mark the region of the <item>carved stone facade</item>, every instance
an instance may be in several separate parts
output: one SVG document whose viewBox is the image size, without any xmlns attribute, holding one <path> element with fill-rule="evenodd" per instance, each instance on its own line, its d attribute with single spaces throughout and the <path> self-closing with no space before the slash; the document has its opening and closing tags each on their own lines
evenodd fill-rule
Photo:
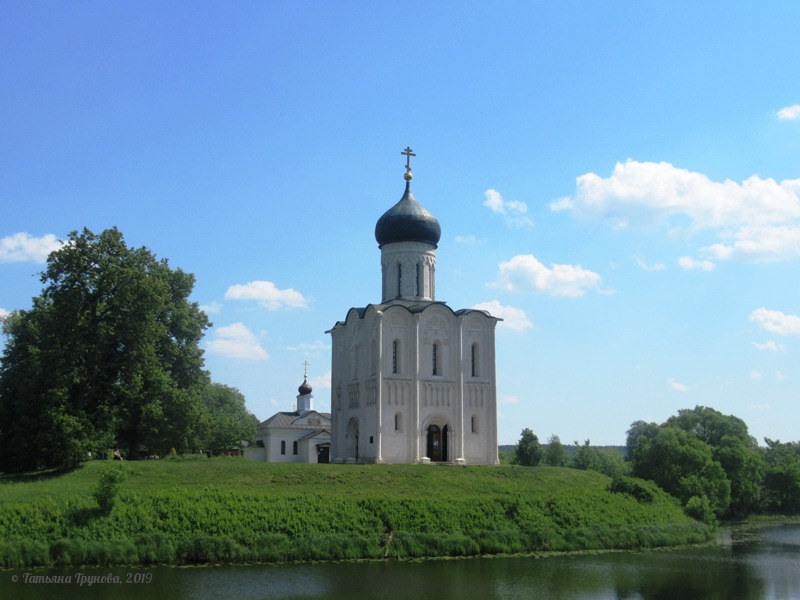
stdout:
<svg viewBox="0 0 800 600">
<path fill-rule="evenodd" d="M 382 292 L 383 302 L 399 299 L 412 301 L 419 300 L 435 300 L 435 251 L 427 244 L 416 242 L 392 243 L 382 248 L 381 264 L 383 285 Z"/>
<path fill-rule="evenodd" d="M 435 251 L 440 232 L 438 221 L 412 198 L 408 184 L 403 198 L 378 221 L 375 234 L 381 249 L 382 303 L 349 310 L 344 322 L 337 322 L 329 332 L 332 336 L 331 461 L 392 463 L 437 462 L 480 464 L 498 464 L 496 408 L 495 329 L 498 319 L 481 310 L 465 309 L 455 311 L 435 298 Z"/>
</svg>

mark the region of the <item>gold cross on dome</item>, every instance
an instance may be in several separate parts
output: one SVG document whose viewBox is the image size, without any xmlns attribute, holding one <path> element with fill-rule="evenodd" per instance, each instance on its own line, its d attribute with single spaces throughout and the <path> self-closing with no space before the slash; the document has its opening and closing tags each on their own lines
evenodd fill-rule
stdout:
<svg viewBox="0 0 800 600">
<path fill-rule="evenodd" d="M 405 150 L 401 152 L 401 154 L 406 156 L 407 160 L 406 166 L 407 172 L 410 171 L 410 157 L 415 156 L 416 156 L 416 154 L 412 152 L 411 148 L 407 146 Z"/>
<path fill-rule="evenodd" d="M 310 363 L 307 362 L 309 361 L 303 361 L 304 369 L 304 379 L 307 379 L 307 367 Z"/>
</svg>

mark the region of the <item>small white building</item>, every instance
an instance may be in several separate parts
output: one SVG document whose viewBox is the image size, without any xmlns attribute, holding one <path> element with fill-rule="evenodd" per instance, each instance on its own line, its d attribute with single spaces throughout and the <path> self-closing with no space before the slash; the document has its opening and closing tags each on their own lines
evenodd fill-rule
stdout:
<svg viewBox="0 0 800 600">
<path fill-rule="evenodd" d="M 255 437 L 256 447 L 245 448 L 245 457 L 253 460 L 267 462 L 282 462 L 325 463 L 329 462 L 331 421 L 331 413 L 320 413 L 313 409 L 313 399 L 312 390 L 305 375 L 303 383 L 299 386 L 295 411 L 289 412 L 281 411 L 257 425 Z"/>
<path fill-rule="evenodd" d="M 411 172 L 407 161 L 403 198 L 379 218 L 374 232 L 381 252 L 382 302 L 348 310 L 345 320 L 336 323 L 329 332 L 332 337 L 332 462 L 418 463 L 423 462 L 498 464 L 495 359 L 495 327 L 499 319 L 482 310 L 467 309 L 455 310 L 435 298 L 436 249 L 441 235 L 439 221 L 413 198 L 410 188 Z M 403 154 L 413 156 L 409 147 Z"/>
</svg>

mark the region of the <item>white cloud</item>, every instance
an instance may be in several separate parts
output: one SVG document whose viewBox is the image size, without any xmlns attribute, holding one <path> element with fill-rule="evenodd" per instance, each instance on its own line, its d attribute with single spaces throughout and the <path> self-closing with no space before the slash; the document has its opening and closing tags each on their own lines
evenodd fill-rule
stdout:
<svg viewBox="0 0 800 600">
<path fill-rule="evenodd" d="M 777 112 L 778 119 L 783 120 L 795 120 L 800 119 L 800 104 L 795 104 L 797 105 L 788 106 L 781 109 Z"/>
<path fill-rule="evenodd" d="M 313 389 L 331 389 L 331 371 L 329 371 L 322 375 L 312 378 L 309 382 Z"/>
<path fill-rule="evenodd" d="M 800 256 L 800 226 L 786 225 L 779 226 L 767 225 L 755 226 L 747 225 L 742 227 L 732 234 L 725 233 L 719 237 L 730 241 L 711 245 L 701 249 L 710 255 L 721 260 L 726 260 L 738 258 L 750 258 L 754 260 L 764 262 L 785 260 Z"/>
<path fill-rule="evenodd" d="M 769 341 L 762 343 L 753 342 L 753 344 L 757 349 L 762 350 L 775 351 L 773 352 L 781 351 L 784 349 L 782 345 L 776 344 L 774 341 L 770 340 Z"/>
<path fill-rule="evenodd" d="M 786 375 L 778 369 L 775 373 L 775 377 L 777 381 L 783 381 L 786 379 Z"/>
<path fill-rule="evenodd" d="M 253 360 L 268 360 L 269 355 L 260 344 L 256 335 L 241 322 L 219 328 L 214 331 L 215 339 L 208 341 L 205 346 L 209 352 L 236 359 Z"/>
<path fill-rule="evenodd" d="M 722 259 L 747 258 L 759 261 L 784 260 L 800 256 L 800 179 L 778 181 L 754 175 L 739 183 L 729 180 L 718 182 L 701 173 L 678 168 L 669 163 L 640 162 L 630 159 L 623 163 L 617 163 L 611 175 L 605 178 L 591 172 L 577 178 L 575 197 L 558 199 L 549 205 L 552 211 L 569 211 L 576 216 L 608 220 L 614 229 L 645 228 L 659 225 L 668 226 L 673 234 L 684 229 L 690 234 L 704 229 L 715 230 L 722 241 L 700 249 L 711 258 Z"/>
<path fill-rule="evenodd" d="M 751 371 L 750 376 L 749 376 L 751 380 L 759 380 L 762 378 L 762 374 L 758 371 L 755 370 Z"/>
<path fill-rule="evenodd" d="M 605 179 L 591 172 L 578 177 L 576 194 L 571 203 L 559 201 L 550 205 L 555 210 L 572 210 L 582 215 L 593 216 L 643 225 L 666 221 L 671 217 L 679 215 L 689 217 L 694 228 L 710 228 L 744 224 L 782 223 L 800 217 L 800 179 L 777 182 L 770 178 L 762 179 L 755 174 L 740 184 L 729 180 L 716 183 L 703 174 L 675 167 L 669 163 L 640 162 L 629 159 L 624 163 L 617 163 L 611 176 Z"/>
<path fill-rule="evenodd" d="M 44 263 L 51 252 L 60 248 L 63 244 L 58 240 L 54 234 L 47 234 L 37 238 L 25 232 L 20 232 L 0 239 L 0 263 L 5 262 L 31 262 Z"/>
<path fill-rule="evenodd" d="M 693 258 L 689 256 L 681 256 L 678 260 L 679 265 L 684 269 L 689 270 L 695 270 L 699 269 L 705 271 L 710 271 L 714 269 L 716 265 L 712 261 L 705 259 L 701 260 Z"/>
<path fill-rule="evenodd" d="M 488 189 L 485 193 L 485 200 L 483 205 L 489 208 L 493 213 L 502 215 L 507 226 L 514 227 L 532 226 L 533 222 L 525 215 L 528 208 L 526 202 L 504 200 L 499 192 L 493 189 Z"/>
<path fill-rule="evenodd" d="M 531 254 L 514 256 L 510 261 L 500 263 L 497 279 L 488 285 L 505 291 L 516 292 L 543 291 L 555 296 L 565 296 L 576 297 L 584 295 L 587 289 L 595 288 L 599 286 L 601 279 L 598 274 L 581 266 L 554 264 L 549 269 L 545 266 Z"/>
<path fill-rule="evenodd" d="M 244 300 L 257 300 L 264 308 L 271 310 L 301 308 L 307 307 L 307 299 L 299 292 L 291 288 L 280 290 L 271 281 L 252 281 L 245 285 L 233 285 L 225 292 L 225 299 Z"/>
<path fill-rule="evenodd" d="M 689 387 L 683 384 L 678 382 L 673 378 L 668 380 L 668 383 L 673 390 L 680 392 L 687 392 L 689 389 Z"/>
<path fill-rule="evenodd" d="M 493 316 L 504 319 L 498 323 L 497 327 L 519 332 L 525 331 L 533 327 L 531 322 L 523 310 L 515 307 L 502 305 L 497 299 L 492 301 L 480 303 L 473 306 L 474 309 L 487 311 Z"/>
<path fill-rule="evenodd" d="M 215 314 L 220 313 L 222 306 L 219 302 L 212 302 L 205 305 L 201 305 L 199 308 L 207 314 Z"/>
<path fill-rule="evenodd" d="M 575 205 L 572 198 L 568 197 L 562 197 L 550 203 L 549 207 L 552 212 L 556 212 L 573 209 Z"/>
<path fill-rule="evenodd" d="M 467 245 L 473 245 L 477 244 L 477 238 L 473 235 L 468 236 L 456 236 L 455 239 L 456 243 Z"/>
<path fill-rule="evenodd" d="M 323 341 L 318 340 L 310 343 L 300 343 L 293 346 L 287 346 L 287 350 L 294 352 L 300 352 L 310 354 L 318 354 L 323 351 L 330 349 L 330 345 L 325 344 Z"/>
<path fill-rule="evenodd" d="M 643 258 L 639 255 L 635 255 L 631 258 L 633 258 L 637 265 L 643 270 L 649 272 L 658 271 L 666 269 L 666 266 L 662 263 L 658 262 L 651 264 L 647 264 Z"/>
<path fill-rule="evenodd" d="M 518 404 L 520 403 L 520 399 L 515 395 L 505 395 L 501 397 L 501 402 L 507 404 Z"/>
<path fill-rule="evenodd" d="M 750 409 L 755 410 L 770 410 L 772 406 L 768 403 L 760 403 L 758 404 L 753 404 L 749 406 Z"/>
<path fill-rule="evenodd" d="M 3 319 L 9 316 L 11 312 L 3 308 L 0 308 L 0 319 Z"/>
<path fill-rule="evenodd" d="M 762 307 L 750 313 L 749 321 L 756 323 L 763 329 L 770 332 L 785 336 L 792 335 L 800 335 L 800 316 L 786 314 L 780 311 L 770 310 Z"/>
</svg>

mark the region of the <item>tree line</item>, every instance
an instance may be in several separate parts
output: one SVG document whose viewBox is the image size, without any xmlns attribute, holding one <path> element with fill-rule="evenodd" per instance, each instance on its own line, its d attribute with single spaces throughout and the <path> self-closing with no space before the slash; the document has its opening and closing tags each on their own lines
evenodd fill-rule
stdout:
<svg viewBox="0 0 800 600">
<path fill-rule="evenodd" d="M 246 410 L 244 397 L 236 389 L 213 382 L 205 368 L 199 341 L 211 323 L 195 302 L 188 301 L 195 282 L 193 275 L 170 267 L 166 259 L 159 260 L 146 248 L 128 248 L 119 229 L 113 228 L 96 235 L 87 229 L 72 232 L 61 248 L 51 253 L 40 278 L 44 287 L 29 309 L 16 311 L 2 320 L 6 341 L 0 364 L 0 469 L 7 472 L 49 468 L 72 468 L 92 456 L 104 456 L 109 448 L 121 448 L 131 459 L 146 454 L 165 454 L 174 448 L 178 452 L 238 447 L 239 440 L 252 440 L 257 419 Z"/>
<path fill-rule="evenodd" d="M 723 414 L 713 408 L 697 406 L 693 409 L 684 409 L 660 424 L 637 421 L 631 424 L 626 437 L 627 459 L 617 452 L 591 447 L 587 439 L 570 460 L 558 437 L 553 435 L 543 447 L 530 429 L 524 429 L 513 458 L 517 464 L 526 465 L 544 464 L 594 470 L 616 479 L 632 476 L 650 480 L 680 500 L 686 512 L 701 521 L 712 523 L 719 519 L 738 519 L 754 514 L 773 514 L 792 515 L 800 513 L 800 443 L 766 439 L 764 448 L 749 434 L 746 423 L 736 416 Z"/>
</svg>

